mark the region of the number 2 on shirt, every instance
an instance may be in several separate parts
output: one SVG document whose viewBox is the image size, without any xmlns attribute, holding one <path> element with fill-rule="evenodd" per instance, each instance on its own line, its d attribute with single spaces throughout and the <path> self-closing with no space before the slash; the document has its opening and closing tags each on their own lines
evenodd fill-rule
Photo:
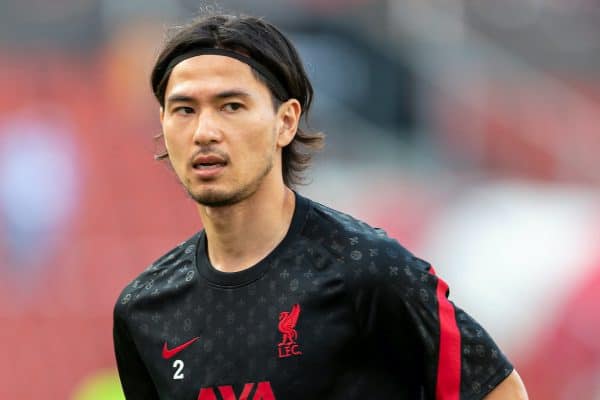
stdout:
<svg viewBox="0 0 600 400">
<path fill-rule="evenodd" d="M 183 375 L 182 371 L 184 367 L 184 364 L 182 360 L 178 359 L 174 361 L 173 366 L 176 370 L 173 377 L 174 380 L 182 380 L 184 377 L 184 373 Z"/>
</svg>

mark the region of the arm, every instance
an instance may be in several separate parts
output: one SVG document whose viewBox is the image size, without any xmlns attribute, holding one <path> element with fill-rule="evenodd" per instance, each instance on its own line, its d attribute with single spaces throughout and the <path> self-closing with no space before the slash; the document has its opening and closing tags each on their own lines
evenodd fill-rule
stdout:
<svg viewBox="0 0 600 400">
<path fill-rule="evenodd" d="M 156 390 L 152 379 L 138 352 L 135 344 L 131 337 L 126 325 L 119 315 L 118 303 L 114 313 L 113 336 L 114 348 L 117 365 L 123 391 L 127 400 L 158 400 L 159 396 Z"/>
<path fill-rule="evenodd" d="M 374 280 L 362 287 L 355 298 L 356 306 L 363 331 L 377 340 L 388 353 L 393 351 L 392 356 L 406 358 L 409 353 L 415 366 L 420 365 L 421 370 L 415 378 L 421 380 L 426 398 L 439 400 L 458 399 L 480 400 L 497 388 L 501 394 L 512 385 L 514 378 L 509 378 L 514 368 L 486 331 L 471 317 L 448 299 L 449 290 L 445 282 L 437 276 L 429 264 L 408 254 L 403 261 L 379 258 L 379 265 L 389 266 L 372 275 Z"/>
<path fill-rule="evenodd" d="M 524 385 L 519 375 L 515 369 L 514 371 L 503 381 L 486 396 L 484 400 L 528 400 L 528 396 Z"/>
</svg>

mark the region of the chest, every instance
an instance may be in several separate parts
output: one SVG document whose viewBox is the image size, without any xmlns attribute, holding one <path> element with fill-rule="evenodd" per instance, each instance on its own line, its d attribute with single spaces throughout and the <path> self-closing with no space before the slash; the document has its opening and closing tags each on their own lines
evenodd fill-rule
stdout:
<svg viewBox="0 0 600 400">
<path fill-rule="evenodd" d="M 209 400 L 214 399 L 293 398 L 303 391 L 300 398 L 307 398 L 306 388 L 310 388 L 316 396 L 358 362 L 358 337 L 352 305 L 340 276 L 289 270 L 283 268 L 243 287 L 225 289 L 199 283 L 179 293 L 172 293 L 154 305 L 137 311 L 135 337 L 145 363 L 162 397 L 167 398 Z"/>
</svg>

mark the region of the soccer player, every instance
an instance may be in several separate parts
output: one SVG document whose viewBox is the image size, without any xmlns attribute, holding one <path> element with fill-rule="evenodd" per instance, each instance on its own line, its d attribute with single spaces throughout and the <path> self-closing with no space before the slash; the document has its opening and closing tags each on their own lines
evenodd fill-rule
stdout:
<svg viewBox="0 0 600 400">
<path fill-rule="evenodd" d="M 123 290 L 114 309 L 114 346 L 120 376 L 126 399 L 228 400 L 363 399 L 526 399 L 523 383 L 507 359 L 481 326 L 447 299 L 448 288 L 428 263 L 416 257 L 383 232 L 354 218 L 305 198 L 291 189 L 309 163 L 311 150 L 320 144 L 322 136 L 297 128 L 301 118 L 309 112 L 313 91 L 298 55 L 290 41 L 274 26 L 258 17 L 206 16 L 178 29 L 166 42 L 154 66 L 150 82 L 159 104 L 166 158 L 197 207 L 204 229 L 162 256 Z"/>
</svg>

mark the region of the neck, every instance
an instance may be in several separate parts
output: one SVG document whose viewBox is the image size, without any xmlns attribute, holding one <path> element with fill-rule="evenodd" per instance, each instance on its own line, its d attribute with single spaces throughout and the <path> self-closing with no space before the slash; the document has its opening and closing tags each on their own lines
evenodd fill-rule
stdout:
<svg viewBox="0 0 600 400">
<path fill-rule="evenodd" d="M 211 264 L 218 270 L 225 272 L 236 272 L 249 268 L 264 258 L 283 240 L 290 226 L 295 206 L 295 195 L 288 187 L 282 185 L 280 189 L 273 191 L 263 191 L 259 190 L 248 198 L 231 206 L 221 207 L 209 207 L 198 205 L 198 211 L 203 223 L 207 239 L 207 250 Z"/>
</svg>

